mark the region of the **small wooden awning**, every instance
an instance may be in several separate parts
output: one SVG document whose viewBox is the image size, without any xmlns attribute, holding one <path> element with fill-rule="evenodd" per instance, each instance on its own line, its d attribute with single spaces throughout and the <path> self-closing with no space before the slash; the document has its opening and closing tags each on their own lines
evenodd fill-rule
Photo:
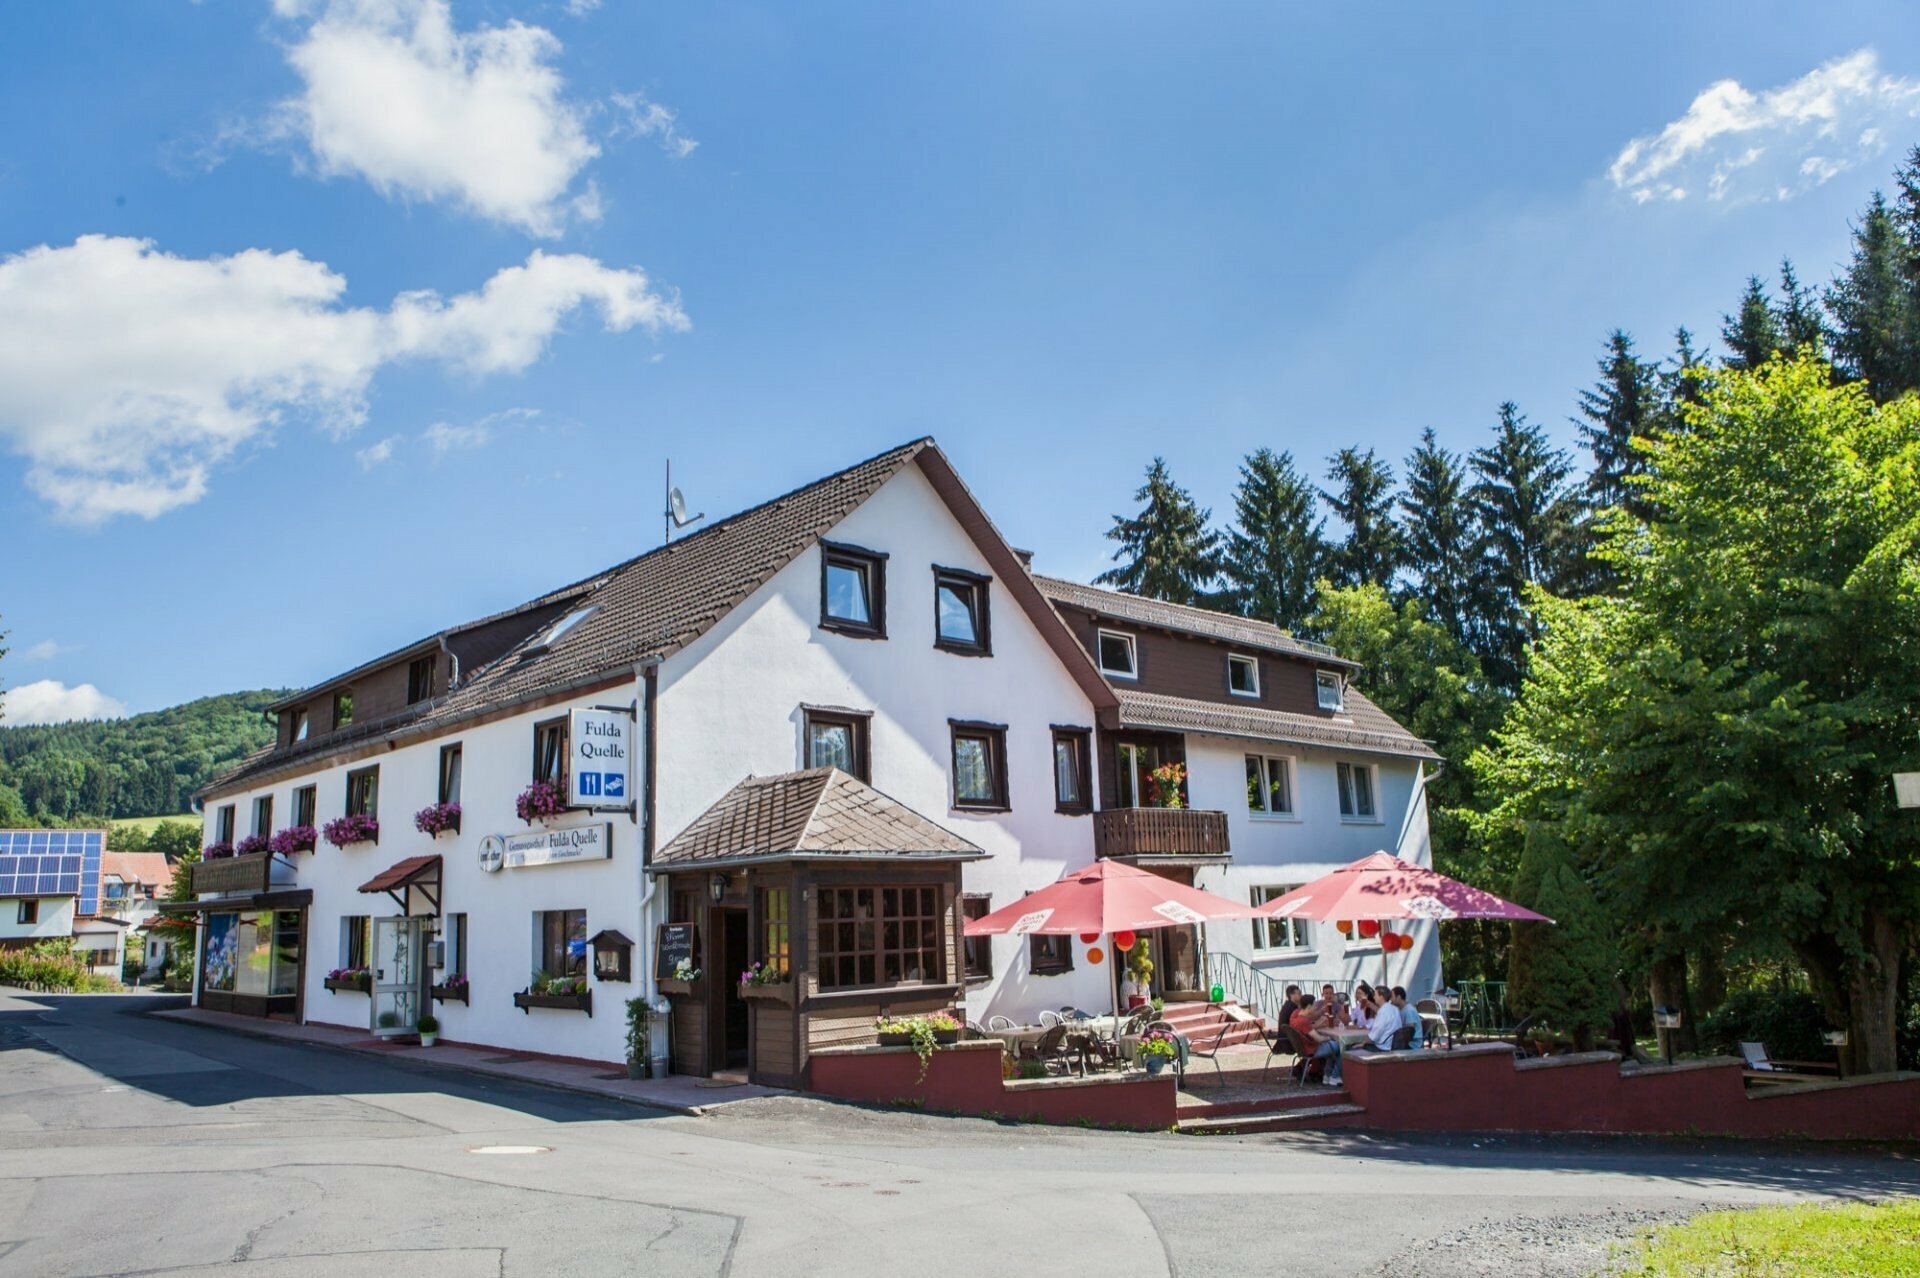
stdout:
<svg viewBox="0 0 1920 1278">
<path fill-rule="evenodd" d="M 633 947 L 636 943 L 631 939 L 616 929 L 605 929 L 591 937 L 588 942 L 590 947 L 600 947 L 603 943 L 611 945 Z"/>
<path fill-rule="evenodd" d="M 436 854 L 404 858 L 359 887 L 361 893 L 385 892 L 396 901 L 403 913 L 411 913 L 410 902 L 411 891 L 418 887 L 437 915 L 440 907 L 442 857 Z"/>
</svg>

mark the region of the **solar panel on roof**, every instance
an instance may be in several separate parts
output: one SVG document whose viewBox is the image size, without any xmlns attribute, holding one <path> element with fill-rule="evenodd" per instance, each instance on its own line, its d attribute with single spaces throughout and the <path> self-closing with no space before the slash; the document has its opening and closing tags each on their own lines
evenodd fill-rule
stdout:
<svg viewBox="0 0 1920 1278">
<path fill-rule="evenodd" d="M 88 915 L 98 913 L 100 875 L 105 833 L 95 830 L 38 831 L 14 830 L 0 832 L 0 896 L 75 896 L 79 913 Z"/>
</svg>

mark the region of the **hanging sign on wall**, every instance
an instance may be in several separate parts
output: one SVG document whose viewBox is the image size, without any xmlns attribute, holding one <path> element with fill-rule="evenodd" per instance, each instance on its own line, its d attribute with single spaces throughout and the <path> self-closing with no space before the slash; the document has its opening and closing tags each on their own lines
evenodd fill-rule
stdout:
<svg viewBox="0 0 1920 1278">
<path fill-rule="evenodd" d="M 576 807 L 602 808 L 626 808 L 630 802 L 630 765 L 634 720 L 626 710 L 572 709 L 570 717 L 568 774 L 569 804 Z"/>
</svg>

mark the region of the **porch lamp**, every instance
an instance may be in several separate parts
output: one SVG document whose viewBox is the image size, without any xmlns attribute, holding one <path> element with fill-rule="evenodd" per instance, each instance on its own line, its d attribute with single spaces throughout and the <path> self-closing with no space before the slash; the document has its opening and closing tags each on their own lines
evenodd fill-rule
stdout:
<svg viewBox="0 0 1920 1278">
<path fill-rule="evenodd" d="M 712 874 L 709 881 L 709 889 L 711 901 L 716 904 L 722 902 L 726 893 L 728 882 L 728 875 L 722 872 Z"/>
<path fill-rule="evenodd" d="M 1653 1008 L 1653 1018 L 1656 1029 L 1668 1031 L 1663 1037 L 1664 1057 L 1669 1066 L 1673 1064 L 1673 1032 L 1678 1030 L 1682 1023 L 1682 1015 L 1679 1009 L 1663 1006 Z"/>
</svg>

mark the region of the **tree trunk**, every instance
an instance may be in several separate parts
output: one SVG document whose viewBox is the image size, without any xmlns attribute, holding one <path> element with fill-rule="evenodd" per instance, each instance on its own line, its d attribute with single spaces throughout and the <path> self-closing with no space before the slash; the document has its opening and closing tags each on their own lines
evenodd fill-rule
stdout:
<svg viewBox="0 0 1920 1278">
<path fill-rule="evenodd" d="M 1698 1010 L 1705 1012 L 1718 1009 L 1727 997 L 1727 981 L 1722 947 L 1717 941 L 1704 946 L 1697 952 L 1693 985 L 1694 997 Z"/>
<path fill-rule="evenodd" d="M 1664 956 L 1653 961 L 1649 969 L 1649 992 L 1654 1008 L 1666 1007 L 1684 1010 L 1688 1003 L 1685 954 Z M 1694 1050 L 1695 1027 L 1690 1016 L 1685 1016 L 1679 1031 L 1655 1029 L 1662 1056 Z"/>
<path fill-rule="evenodd" d="M 1868 958 L 1850 963 L 1848 1045 L 1843 1051 L 1849 1075 L 1892 1073 L 1897 1067 L 1897 1017 L 1902 949 L 1898 928 L 1883 914 L 1871 913 L 1865 916 L 1862 939 L 1868 950 Z"/>
</svg>

